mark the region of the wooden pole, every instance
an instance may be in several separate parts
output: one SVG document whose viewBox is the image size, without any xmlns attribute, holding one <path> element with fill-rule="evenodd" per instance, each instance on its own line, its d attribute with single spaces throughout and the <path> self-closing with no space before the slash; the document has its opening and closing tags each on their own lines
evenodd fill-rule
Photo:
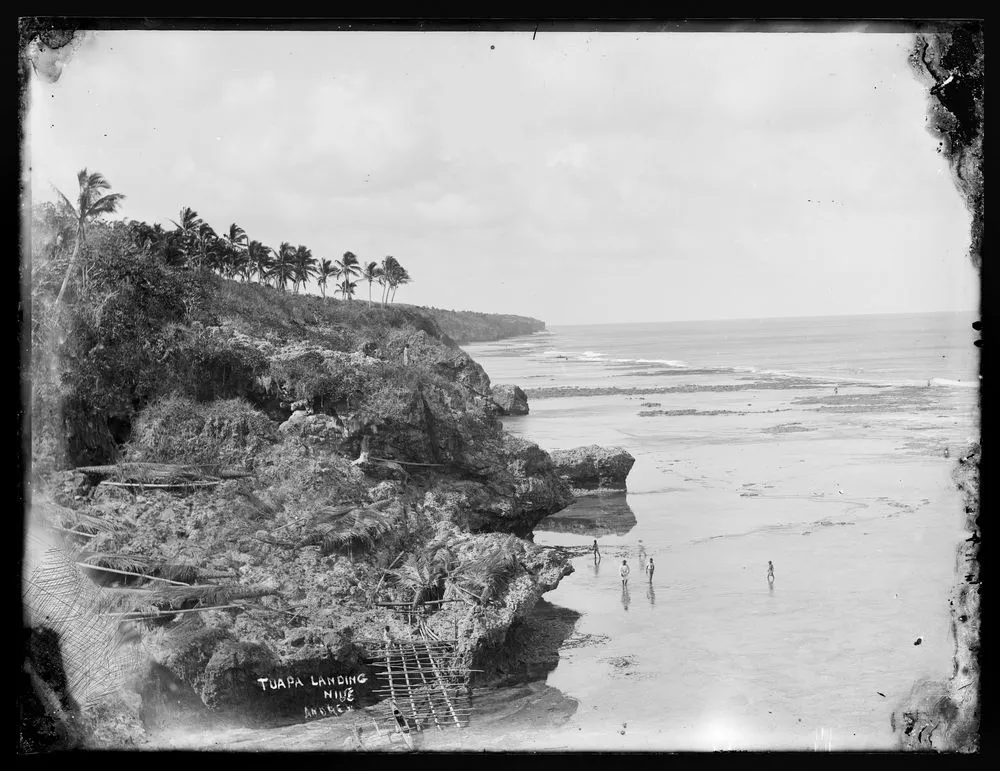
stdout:
<svg viewBox="0 0 1000 771">
<path fill-rule="evenodd" d="M 209 606 L 197 608 L 170 610 L 164 610 L 153 612 L 137 611 L 106 613 L 100 614 L 111 617 L 128 616 L 137 616 L 140 618 L 155 618 L 166 615 L 180 614 L 218 609 L 237 608 L 244 609 L 242 605 L 232 604 L 228 605 Z"/>
<path fill-rule="evenodd" d="M 444 695 L 449 711 L 454 719 L 457 726 L 461 727 L 461 725 L 456 714 L 454 705 L 453 705 L 448 697 L 447 688 L 438 668 L 433 656 L 428 649 L 427 653 L 435 672 L 443 695 Z"/>
<path fill-rule="evenodd" d="M 406 689 L 414 716 L 417 712 L 416 705 L 413 694 L 412 687 L 406 662 L 406 659 L 401 657 L 401 663 L 406 684 Z M 402 651 L 402 643 L 398 643 L 401 653 Z"/>
<path fill-rule="evenodd" d="M 435 709 L 434 702 L 430 697 L 430 694 L 428 693 L 427 703 L 429 706 L 434 718 L 435 725 L 438 730 L 443 730 L 442 726 Z M 430 684 L 423 669 L 422 668 L 417 671 L 420 673 L 420 677 L 425 686 L 429 686 Z M 413 653 L 418 655 L 418 664 L 419 662 L 419 656 L 417 652 L 416 646 L 411 643 L 411 646 Z"/>
<path fill-rule="evenodd" d="M 74 562 L 75 565 L 100 571 L 133 576 L 140 577 L 152 580 L 161 581 L 171 584 L 188 587 L 192 585 L 186 583 L 152 576 L 144 574 L 105 567 L 82 562 Z"/>
</svg>

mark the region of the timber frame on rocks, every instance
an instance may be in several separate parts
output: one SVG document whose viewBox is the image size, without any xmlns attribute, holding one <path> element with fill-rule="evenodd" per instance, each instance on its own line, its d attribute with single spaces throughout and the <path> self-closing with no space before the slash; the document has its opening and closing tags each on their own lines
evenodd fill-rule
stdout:
<svg viewBox="0 0 1000 771">
<path fill-rule="evenodd" d="M 376 725 L 381 722 L 390 733 L 400 727 L 396 718 L 396 709 L 402 714 L 408 729 L 422 730 L 433 725 L 438 731 L 450 727 L 463 728 L 468 726 L 472 712 L 471 690 L 469 683 L 472 670 L 462 664 L 457 654 L 457 641 L 429 639 L 420 632 L 420 639 L 386 641 L 382 640 L 361 641 L 371 652 L 368 658 L 379 684 L 373 692 L 383 698 Z"/>
</svg>

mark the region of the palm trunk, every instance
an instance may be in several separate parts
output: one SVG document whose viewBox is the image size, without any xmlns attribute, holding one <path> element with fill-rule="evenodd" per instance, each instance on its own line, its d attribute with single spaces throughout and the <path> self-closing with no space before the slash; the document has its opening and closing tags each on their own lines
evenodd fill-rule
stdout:
<svg viewBox="0 0 1000 771">
<path fill-rule="evenodd" d="M 70 258 L 70 261 L 59 292 L 56 299 L 57 307 L 61 301 L 69 282 L 79 254 L 83 237 L 83 231 L 81 227 L 78 231 L 76 243 Z"/>
</svg>

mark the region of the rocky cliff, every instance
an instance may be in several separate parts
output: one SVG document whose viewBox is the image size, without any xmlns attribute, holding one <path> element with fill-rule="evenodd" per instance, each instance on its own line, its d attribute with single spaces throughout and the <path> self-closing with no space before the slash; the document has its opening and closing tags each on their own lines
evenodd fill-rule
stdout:
<svg viewBox="0 0 1000 771">
<path fill-rule="evenodd" d="M 267 287 L 234 284 L 208 276 L 195 310 L 164 319 L 144 318 L 143 337 L 132 350 L 154 350 L 145 372 L 131 363 L 124 348 L 109 354 L 98 333 L 86 341 L 88 357 L 64 357 L 60 365 L 78 389 L 51 406 L 36 398 L 36 500 L 48 502 L 38 520 L 63 532 L 69 582 L 99 582 L 102 607 L 133 624 L 143 660 L 133 690 L 142 696 L 138 712 L 147 727 L 179 720 L 257 722 L 303 719 L 283 694 L 269 695 L 259 679 L 305 678 L 318 672 L 359 670 L 386 628 L 403 640 L 414 631 L 387 604 L 443 600 L 424 609 L 422 628 L 460 643 L 460 651 L 474 667 L 500 655 L 510 630 L 571 570 L 564 557 L 523 540 L 540 520 L 570 504 L 573 495 L 544 450 L 504 432 L 488 378 L 431 317 L 411 308 L 380 308 L 310 297 L 292 298 Z M 103 391 L 85 389 L 76 368 L 93 367 L 95 357 L 111 383 L 134 376 L 131 401 L 101 402 Z M 74 441 L 79 426 L 88 426 L 87 441 Z M 86 473 L 57 469 L 86 463 Z M 80 343 L 72 333 L 63 348 Z"/>
<path fill-rule="evenodd" d="M 533 318 L 513 315 L 481 313 L 469 311 L 457 311 L 432 308 L 421 308 L 421 312 L 433 318 L 442 331 L 458 344 L 492 341 L 544 331 L 546 327 L 545 322 Z"/>
</svg>

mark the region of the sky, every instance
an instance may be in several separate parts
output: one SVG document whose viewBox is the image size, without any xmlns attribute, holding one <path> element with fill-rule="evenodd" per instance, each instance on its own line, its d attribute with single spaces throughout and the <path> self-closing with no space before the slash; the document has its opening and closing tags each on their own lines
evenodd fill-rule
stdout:
<svg viewBox="0 0 1000 771">
<path fill-rule="evenodd" d="M 123 216 L 167 225 L 188 205 L 220 232 L 235 222 L 266 245 L 305 244 L 317 258 L 336 259 L 349 249 L 364 263 L 392 254 L 409 270 L 414 282 L 399 289 L 396 301 L 421 305 L 533 316 L 550 325 L 977 310 L 980 280 L 967 258 L 970 218 L 935 139 L 926 129 L 927 90 L 907 64 L 911 34 L 550 32 L 372 32 L 99 31 L 87 33 L 53 84 L 33 75 L 26 121 L 31 200 L 54 200 L 53 185 L 73 197 L 78 169 L 98 170 L 126 197 Z"/>
</svg>

